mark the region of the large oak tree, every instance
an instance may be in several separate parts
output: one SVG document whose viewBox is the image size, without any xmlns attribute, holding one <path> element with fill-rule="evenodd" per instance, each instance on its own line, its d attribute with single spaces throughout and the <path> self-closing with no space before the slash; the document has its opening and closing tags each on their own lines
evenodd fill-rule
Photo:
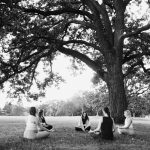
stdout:
<svg viewBox="0 0 150 150">
<path fill-rule="evenodd" d="M 0 50 L 1 51 L 0 58 L 0 83 L 2 84 L 9 79 L 15 85 L 21 85 L 25 87 L 30 87 L 34 79 L 36 82 L 37 71 L 37 67 L 42 60 L 47 68 L 51 71 L 52 60 L 60 53 L 71 56 L 78 62 L 83 62 L 95 71 L 97 78 L 101 78 L 107 85 L 109 93 L 109 99 L 112 116 L 114 117 L 116 122 L 121 122 L 123 117 L 123 112 L 127 107 L 127 103 L 124 85 L 124 80 L 128 75 L 137 73 L 141 68 L 143 72 L 150 72 L 145 66 L 145 59 L 150 56 L 149 42 L 150 40 L 149 34 L 143 31 L 150 29 L 150 23 L 145 24 L 143 23 L 146 16 L 140 19 L 134 20 L 128 9 L 134 3 L 140 6 L 142 0 L 105 0 L 101 3 L 95 0 L 41 0 L 37 3 L 31 2 L 30 0 L 24 1 L 10 0 L 9 4 L 2 1 L 1 4 L 5 9 L 7 13 L 3 14 L 8 18 L 7 14 L 9 11 L 9 25 L 5 25 L 0 28 L 6 32 L 1 41 L 3 46 Z M 49 75 L 45 80 L 43 84 L 37 82 L 38 86 L 43 87 L 53 80 L 54 77 L 50 71 Z"/>
</svg>

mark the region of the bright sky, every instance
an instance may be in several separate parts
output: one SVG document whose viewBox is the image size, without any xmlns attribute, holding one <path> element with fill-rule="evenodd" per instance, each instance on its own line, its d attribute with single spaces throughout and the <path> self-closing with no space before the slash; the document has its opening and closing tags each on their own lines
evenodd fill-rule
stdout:
<svg viewBox="0 0 150 150">
<path fill-rule="evenodd" d="M 86 65 L 86 69 L 82 74 L 74 75 L 73 76 L 73 72 L 70 68 L 70 61 L 68 57 L 64 57 L 64 55 L 61 55 L 57 57 L 57 58 L 53 63 L 53 70 L 54 72 L 58 72 L 65 80 L 67 82 L 60 84 L 59 90 L 58 88 L 53 86 L 48 88 L 47 87 L 46 97 L 38 101 L 40 102 L 40 101 L 44 102 L 48 100 L 52 100 L 56 99 L 60 100 L 64 100 L 64 101 L 69 99 L 70 98 L 75 94 L 81 91 L 84 91 L 90 89 L 92 86 L 91 80 L 93 76 L 93 71 L 89 68 Z M 25 102 L 24 105 L 26 105 Z"/>
<path fill-rule="evenodd" d="M 73 76 L 73 71 L 71 71 L 70 66 L 70 61 L 68 57 L 63 57 L 65 56 L 61 55 L 53 62 L 53 70 L 54 72 L 58 72 L 66 81 L 66 83 L 64 83 L 60 84 L 60 88 L 59 89 L 53 86 L 46 89 L 46 97 L 44 98 L 39 99 L 39 101 L 31 102 L 30 103 L 25 100 L 23 100 L 23 104 L 26 108 L 26 106 L 31 106 L 40 104 L 47 101 L 48 100 L 60 99 L 61 100 L 67 100 L 73 96 L 75 94 L 81 92 L 79 91 L 84 91 L 90 89 L 92 86 L 91 79 L 93 76 L 93 72 L 90 68 L 86 67 L 86 69 L 82 74 L 74 75 Z M 6 101 L 11 101 L 12 103 L 12 99 L 8 99 L 6 95 L 7 94 L 5 94 L 1 92 L 0 94 L 2 98 L 1 99 L 0 107 L 2 108 L 5 104 Z M 32 91 L 36 91 L 37 90 L 35 86 L 32 90 Z M 16 102 L 15 100 L 14 103 Z"/>
</svg>

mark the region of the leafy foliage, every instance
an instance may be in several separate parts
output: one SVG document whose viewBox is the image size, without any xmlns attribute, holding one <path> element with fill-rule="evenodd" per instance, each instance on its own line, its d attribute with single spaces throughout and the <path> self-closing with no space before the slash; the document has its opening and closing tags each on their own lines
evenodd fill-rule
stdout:
<svg viewBox="0 0 150 150">
<path fill-rule="evenodd" d="M 23 107 L 20 105 L 14 105 L 10 103 L 6 103 L 3 109 L 4 112 L 3 115 L 16 116 L 23 116 L 26 114 L 24 113 L 28 111 Z"/>
<path fill-rule="evenodd" d="M 21 81 L 19 85 L 25 87 L 18 90 L 19 91 L 24 91 L 24 93 L 30 94 L 29 89 L 34 81 L 38 87 L 42 88 L 42 93 L 44 92 L 43 88 L 50 85 L 54 80 L 57 83 L 63 79 L 52 73 L 52 62 L 59 53 L 62 53 L 73 57 L 75 62 L 79 63 L 83 62 L 94 70 L 98 78 L 100 78 L 107 83 L 111 110 L 116 117 L 120 111 L 119 115 L 123 115 L 123 111 L 127 108 L 127 104 L 124 87 L 124 79 L 128 78 L 131 75 L 135 75 L 139 72 L 142 74 L 149 75 L 150 69 L 146 67 L 147 60 L 149 60 L 150 53 L 149 46 L 150 33 L 146 32 L 150 29 L 150 24 L 145 22 L 148 20 L 150 13 L 147 8 L 147 11 L 142 18 L 135 17 L 131 9 L 135 6 L 143 5 L 143 0 L 123 0 L 103 0 L 103 4 L 95 0 L 64 0 L 66 1 L 58 0 L 54 0 L 50 1 L 46 0 L 42 0 L 36 3 L 36 2 L 17 0 L 11 0 L 11 4 L 2 0 L 0 3 L 3 7 L 0 9 L 0 13 L 4 15 L 4 19 L 8 19 L 10 23 L 1 24 L 3 34 L 0 42 L 2 46 L 0 54 L 0 83 L 3 84 L 4 82 L 9 80 L 13 85 Z M 41 62 L 49 69 L 44 70 L 47 74 L 43 83 L 37 81 L 38 75 L 39 73 L 37 69 Z M 144 3 L 149 9 L 149 3 L 145 0 Z M 38 94 L 31 97 L 35 97 L 43 94 Z M 78 68 L 75 65 L 74 68 Z"/>
</svg>

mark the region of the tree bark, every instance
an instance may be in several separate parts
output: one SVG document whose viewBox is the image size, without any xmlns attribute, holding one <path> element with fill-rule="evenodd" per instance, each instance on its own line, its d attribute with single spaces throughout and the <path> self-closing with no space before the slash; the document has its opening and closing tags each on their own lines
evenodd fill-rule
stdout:
<svg viewBox="0 0 150 150">
<path fill-rule="evenodd" d="M 127 103 L 125 91 L 124 84 L 124 80 L 122 71 L 120 65 L 114 64 L 115 65 L 111 66 L 110 70 L 111 70 L 108 75 L 108 79 L 107 84 L 109 92 L 109 97 L 110 109 L 112 116 L 113 117 L 115 122 L 120 124 L 124 122 L 124 112 L 127 108 Z"/>
</svg>

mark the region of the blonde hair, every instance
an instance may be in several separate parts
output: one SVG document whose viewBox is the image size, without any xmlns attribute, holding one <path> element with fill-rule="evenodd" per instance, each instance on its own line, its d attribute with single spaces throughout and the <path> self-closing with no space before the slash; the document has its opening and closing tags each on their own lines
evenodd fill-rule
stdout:
<svg viewBox="0 0 150 150">
<path fill-rule="evenodd" d="M 131 114 L 130 110 L 125 110 L 124 112 L 128 115 L 126 116 L 131 116 Z"/>
</svg>

